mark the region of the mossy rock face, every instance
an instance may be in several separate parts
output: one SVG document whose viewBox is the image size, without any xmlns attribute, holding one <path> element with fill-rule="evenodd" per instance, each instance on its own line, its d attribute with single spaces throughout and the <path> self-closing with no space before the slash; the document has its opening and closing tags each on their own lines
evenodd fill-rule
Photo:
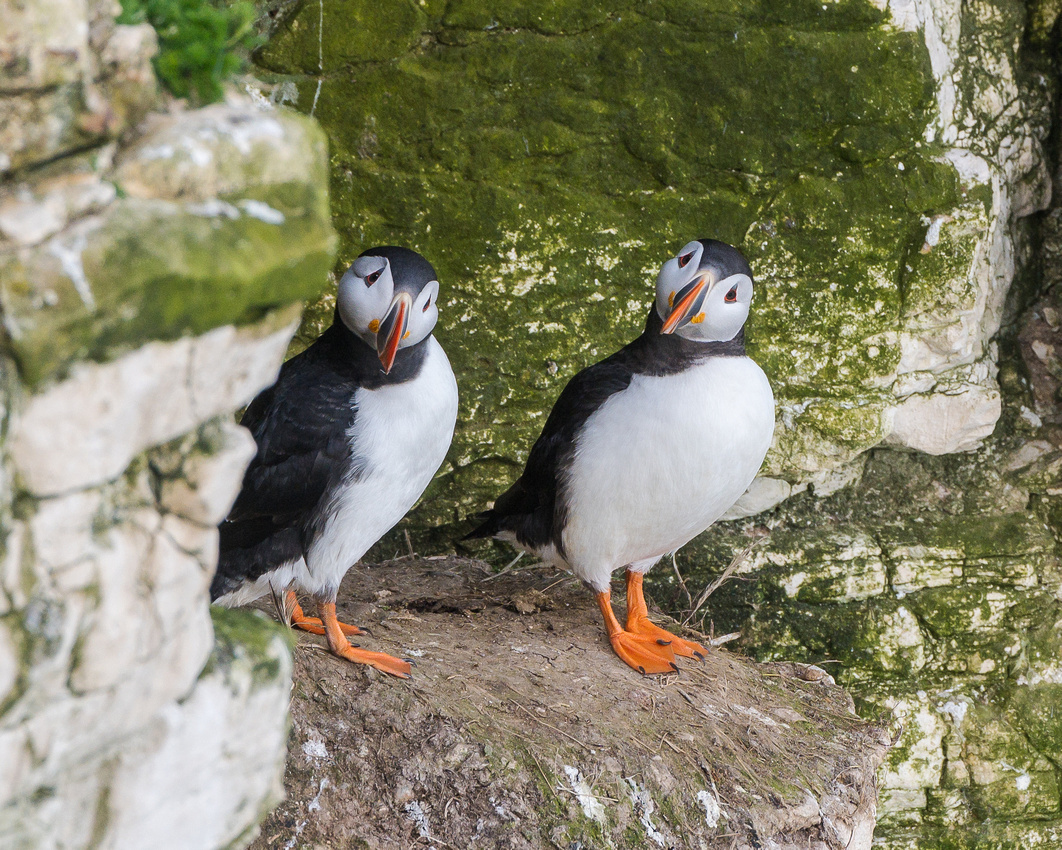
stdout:
<svg viewBox="0 0 1062 850">
<path fill-rule="evenodd" d="M 279 681 L 284 682 L 290 677 L 291 661 L 288 653 L 295 647 L 295 639 L 289 629 L 255 611 L 211 606 L 210 613 L 214 630 L 215 642 L 212 654 L 200 677 L 213 675 L 216 668 L 229 668 L 236 662 L 250 670 L 252 679 L 256 685 L 273 686 Z"/>
<path fill-rule="evenodd" d="M 512 480 L 554 399 L 572 374 L 638 335 L 648 309 L 658 267 L 687 240 L 708 235 L 738 244 L 749 257 L 759 283 L 749 330 L 750 350 L 769 374 L 778 396 L 781 427 L 765 471 L 793 483 L 840 466 L 885 438 L 900 354 L 898 330 L 956 272 L 947 262 L 909 262 L 922 245 L 928 219 L 970 205 L 955 171 L 923 140 L 935 109 L 935 84 L 921 35 L 899 31 L 869 2 L 789 3 L 500 4 L 372 4 L 350 0 L 338 5 L 301 4 L 257 56 L 263 71 L 296 76 L 299 109 L 314 111 L 332 142 L 332 207 L 341 242 L 337 271 L 373 243 L 402 243 L 420 250 L 438 269 L 443 290 L 438 336 L 452 359 L 463 399 L 449 462 L 409 526 L 418 531 L 478 511 Z M 954 252 L 968 257 L 979 234 L 956 230 Z M 327 306 L 311 318 L 308 336 L 331 316 Z"/>
<path fill-rule="evenodd" d="M 694 596 L 718 574 L 750 535 L 765 537 L 732 579 L 717 590 L 696 615 L 714 623 L 716 632 L 740 631 L 744 646 L 760 660 L 793 659 L 823 664 L 851 689 L 864 716 L 895 715 L 899 737 L 879 775 L 879 821 L 875 840 L 884 848 L 992 847 L 1019 850 L 1056 833 L 1061 820 L 1057 755 L 1062 745 L 1058 718 L 1062 713 L 1062 621 L 1059 598 L 1057 498 L 1032 496 L 1041 485 L 1037 467 L 1020 462 L 1030 454 L 1016 399 L 1010 399 L 999 434 L 977 454 L 935 458 L 878 449 L 869 454 L 860 482 L 825 499 L 802 494 L 765 517 L 719 525 L 676 556 L 677 568 Z M 688 603 L 676 577 L 660 567 L 647 576 L 654 597 L 681 616 Z"/>
<path fill-rule="evenodd" d="M 8 333 L 2 341 L 30 388 L 60 376 L 77 360 L 106 360 L 151 340 L 168 340 L 227 324 L 250 324 L 281 305 L 316 297 L 325 284 L 334 244 L 327 204 L 326 145 L 318 127 L 300 116 L 261 114 L 246 104 L 201 110 L 186 124 L 158 119 L 135 149 L 125 151 L 121 164 L 101 176 L 116 187 L 116 200 L 41 243 L 0 253 L 0 301 Z"/>
</svg>

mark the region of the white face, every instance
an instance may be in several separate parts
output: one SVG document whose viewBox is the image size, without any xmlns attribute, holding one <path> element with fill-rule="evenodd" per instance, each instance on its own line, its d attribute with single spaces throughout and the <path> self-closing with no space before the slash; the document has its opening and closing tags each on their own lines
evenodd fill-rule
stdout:
<svg viewBox="0 0 1062 850">
<path fill-rule="evenodd" d="M 672 333 L 696 341 L 729 341 L 737 335 L 748 317 L 753 291 L 753 281 L 743 267 L 736 268 L 731 256 L 718 256 L 718 252 L 706 252 L 705 246 L 699 241 L 692 241 L 682 248 L 677 255 L 666 262 L 658 273 L 656 306 L 658 314 L 664 322 L 663 333 Z M 740 257 L 736 250 L 726 246 L 731 253 Z"/>
<path fill-rule="evenodd" d="M 389 341 L 394 350 L 410 347 L 420 342 L 430 334 L 438 319 L 438 281 L 432 279 L 415 291 L 406 282 L 393 280 L 391 262 L 384 256 L 363 256 L 357 258 L 340 280 L 337 290 L 337 303 L 339 314 L 346 327 L 379 352 L 382 360 Z M 385 361 L 385 370 L 389 371 L 391 365 Z"/>
</svg>

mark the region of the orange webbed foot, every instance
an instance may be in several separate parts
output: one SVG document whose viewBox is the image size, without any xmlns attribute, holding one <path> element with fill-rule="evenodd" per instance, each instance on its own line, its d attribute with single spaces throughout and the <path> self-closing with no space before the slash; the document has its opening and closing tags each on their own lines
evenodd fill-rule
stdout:
<svg viewBox="0 0 1062 850">
<path fill-rule="evenodd" d="M 624 630 L 608 636 L 615 652 L 626 664 L 644 675 L 653 675 L 678 672 L 674 653 L 669 645 L 660 645 L 656 640 L 648 639 Z"/>
<path fill-rule="evenodd" d="M 335 602 L 319 603 L 324 632 L 331 652 L 337 656 L 355 663 L 365 664 L 390 675 L 400 678 L 410 678 L 412 669 L 410 662 L 384 653 L 374 652 L 351 646 L 336 617 Z"/>
<path fill-rule="evenodd" d="M 294 591 L 288 591 L 286 601 L 286 607 L 289 612 L 289 622 L 292 627 L 318 635 L 325 635 L 325 630 L 320 618 L 306 616 L 298 602 Z M 359 627 L 336 621 L 343 635 L 364 635 L 368 634 L 367 630 Z"/>
<path fill-rule="evenodd" d="M 609 590 L 596 594 L 604 619 L 610 642 L 615 652 L 628 666 L 644 675 L 652 675 L 677 672 L 674 653 L 668 643 L 638 635 L 621 628 L 611 608 Z"/>
<path fill-rule="evenodd" d="M 674 655 L 704 660 L 708 651 L 699 643 L 679 638 L 648 620 L 648 612 L 643 590 L 643 574 L 628 570 L 626 575 L 628 616 L 626 625 L 627 631 L 647 639 L 669 643 Z"/>
<path fill-rule="evenodd" d="M 699 643 L 681 638 L 654 624 L 646 616 L 632 621 L 628 618 L 627 631 L 646 639 L 658 641 L 667 641 L 674 655 L 689 658 L 705 659 L 708 651 Z"/>
</svg>

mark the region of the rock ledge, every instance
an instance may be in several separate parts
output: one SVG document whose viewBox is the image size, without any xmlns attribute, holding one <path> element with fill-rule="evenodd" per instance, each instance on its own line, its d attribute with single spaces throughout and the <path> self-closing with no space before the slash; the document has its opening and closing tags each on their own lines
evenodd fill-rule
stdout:
<svg viewBox="0 0 1062 850">
<path fill-rule="evenodd" d="M 572 577 L 541 565 L 492 578 L 485 563 L 461 558 L 407 559 L 351 570 L 340 593 L 340 615 L 373 631 L 360 645 L 416 659 L 414 678 L 406 683 L 339 661 L 322 650 L 324 640 L 304 635 L 296 651 L 286 802 L 268 817 L 254 848 L 291 847 L 583 847 L 870 848 L 875 819 L 875 773 L 889 745 L 884 731 L 855 717 L 849 697 L 817 668 L 789 663 L 759 665 L 717 648 L 705 662 L 683 661 L 681 675 L 652 679 L 637 677 L 611 654 L 593 600 Z"/>
</svg>

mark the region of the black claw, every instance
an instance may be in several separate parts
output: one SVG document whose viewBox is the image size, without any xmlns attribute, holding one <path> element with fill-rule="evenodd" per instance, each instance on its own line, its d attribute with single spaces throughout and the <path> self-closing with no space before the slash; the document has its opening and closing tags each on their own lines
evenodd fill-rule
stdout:
<svg viewBox="0 0 1062 850">
<path fill-rule="evenodd" d="M 360 631 L 366 635 L 372 636 L 372 632 L 369 628 L 362 626 L 356 626 Z"/>
<path fill-rule="evenodd" d="M 417 663 L 414 659 L 408 658 L 401 659 L 413 667 L 417 667 Z"/>
<path fill-rule="evenodd" d="M 706 655 L 694 650 L 693 653 L 696 658 L 702 662 L 706 660 Z"/>
<path fill-rule="evenodd" d="M 643 676 L 647 674 L 644 667 L 640 665 L 639 664 L 638 670 Z"/>
<path fill-rule="evenodd" d="M 674 662 L 669 662 L 670 665 L 673 671 L 677 673 L 680 672 L 678 667 L 676 663 Z"/>
<path fill-rule="evenodd" d="M 671 646 L 672 640 L 657 639 L 657 644 L 663 646 Z"/>
</svg>

